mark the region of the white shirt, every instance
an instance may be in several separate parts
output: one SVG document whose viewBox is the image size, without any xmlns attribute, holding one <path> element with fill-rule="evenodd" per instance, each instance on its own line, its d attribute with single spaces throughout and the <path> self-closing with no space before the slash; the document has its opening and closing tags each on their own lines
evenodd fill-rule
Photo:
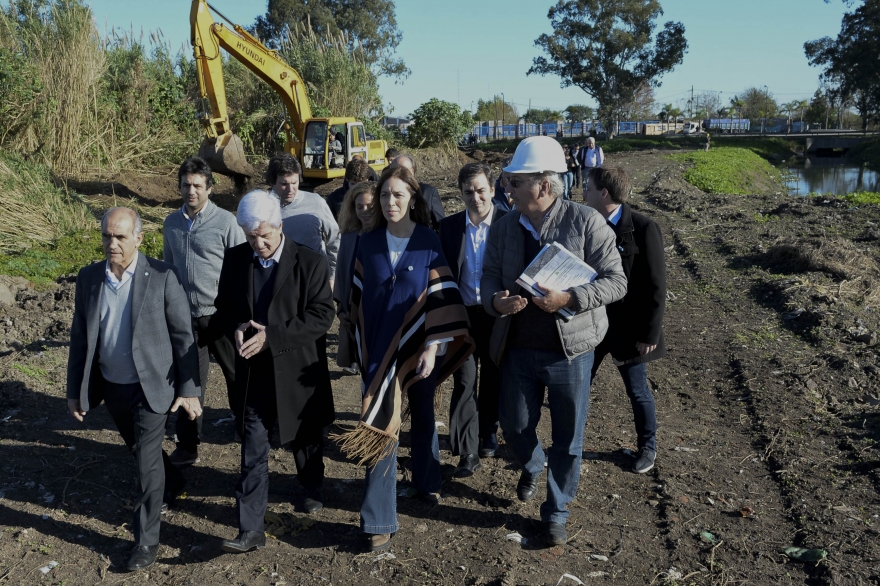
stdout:
<svg viewBox="0 0 880 586">
<path fill-rule="evenodd" d="M 117 290 L 132 278 L 134 275 L 139 257 L 139 252 L 136 251 L 132 261 L 125 270 L 121 279 L 117 279 L 117 278 L 110 268 L 109 261 L 105 263 L 105 273 L 108 284 L 113 287 L 114 290 Z"/>
<path fill-rule="evenodd" d="M 584 154 L 585 167 L 589 168 L 596 167 L 601 167 L 604 162 L 604 154 L 600 146 L 593 149 L 587 149 Z"/>
<path fill-rule="evenodd" d="M 273 266 L 273 264 L 279 262 L 281 255 L 283 251 L 285 239 L 284 235 L 282 234 L 281 242 L 272 257 L 268 259 L 263 259 L 254 251 L 254 257 L 258 258 L 260 263 L 263 268 L 269 268 Z"/>
<path fill-rule="evenodd" d="M 616 226 L 620 220 L 622 213 L 622 205 L 618 205 L 618 206 L 607 218 L 607 222 Z"/>
<path fill-rule="evenodd" d="M 480 288 L 480 282 L 482 274 L 487 240 L 494 211 L 490 211 L 486 218 L 477 225 L 473 224 L 468 213 L 465 213 L 466 228 L 465 233 L 465 256 L 462 264 L 459 287 L 465 306 L 481 305 Z"/>
<path fill-rule="evenodd" d="M 410 238 L 397 238 L 392 235 L 390 231 L 386 230 L 386 240 L 389 252 L 390 261 L 392 268 L 395 268 L 397 263 L 408 245 Z"/>
</svg>

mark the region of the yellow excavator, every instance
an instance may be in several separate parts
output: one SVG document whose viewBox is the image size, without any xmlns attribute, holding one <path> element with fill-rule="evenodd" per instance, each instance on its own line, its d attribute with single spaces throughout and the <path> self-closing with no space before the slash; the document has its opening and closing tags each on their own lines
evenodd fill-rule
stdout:
<svg viewBox="0 0 880 586">
<path fill-rule="evenodd" d="M 226 51 L 274 89 L 283 101 L 289 117 L 283 126 L 286 136 L 284 150 L 299 158 L 305 179 L 324 180 L 344 176 L 346 164 L 354 157 L 364 158 L 375 171 L 381 171 L 387 164 L 385 157 L 387 143 L 382 140 L 369 140 L 362 122 L 350 117 L 313 118 L 304 82 L 298 72 L 283 61 L 276 51 L 269 49 L 242 27 L 231 22 L 205 0 L 193 0 L 191 7 L 191 36 L 201 96 L 209 101 L 211 113 L 203 113 L 200 119 L 207 135 L 198 154 L 206 160 L 213 170 L 241 179 L 255 175 L 246 159 L 241 139 L 232 132 L 228 114 L 220 48 Z M 211 10 L 228 23 L 232 29 L 214 21 Z"/>
</svg>

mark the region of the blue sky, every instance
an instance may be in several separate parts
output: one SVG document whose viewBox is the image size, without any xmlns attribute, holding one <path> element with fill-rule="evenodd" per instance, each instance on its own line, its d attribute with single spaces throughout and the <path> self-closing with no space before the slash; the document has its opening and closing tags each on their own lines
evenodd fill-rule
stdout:
<svg viewBox="0 0 880 586">
<path fill-rule="evenodd" d="M 554 2 L 539 0 L 396 0 L 398 26 L 404 36 L 396 52 L 413 72 L 402 84 L 386 78 L 380 81 L 381 94 L 389 114 L 405 116 L 432 97 L 455 102 L 468 109 L 478 101 L 501 93 L 523 113 L 531 102 L 533 107 L 562 109 L 573 103 L 595 104 L 580 88 L 561 89 L 559 77 L 526 76 L 533 58 L 541 54 L 533 41 L 542 33 L 551 32 L 547 11 Z M 721 92 L 723 103 L 748 87 L 766 85 L 779 102 L 809 98 L 817 87 L 819 70 L 809 67 L 803 52 L 803 42 L 825 36 L 836 36 L 846 7 L 841 0 L 742 0 L 733 3 L 716 0 L 660 0 L 665 12 L 659 22 L 680 21 L 685 25 L 689 49 L 682 64 L 662 78 L 662 85 L 654 92 L 658 102 L 671 103 L 688 98 L 691 89 Z M 119 28 L 141 34 L 160 29 L 173 48 L 181 47 L 189 54 L 189 0 L 90 0 L 99 30 Z M 214 0 L 210 3 L 238 24 L 249 25 L 266 10 L 265 0 Z"/>
</svg>

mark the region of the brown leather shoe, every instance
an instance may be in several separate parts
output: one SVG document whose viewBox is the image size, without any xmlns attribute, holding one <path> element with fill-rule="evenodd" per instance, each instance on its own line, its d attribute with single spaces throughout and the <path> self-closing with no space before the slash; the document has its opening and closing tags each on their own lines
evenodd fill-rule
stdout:
<svg viewBox="0 0 880 586">
<path fill-rule="evenodd" d="M 374 552 L 384 550 L 390 547 L 390 542 L 393 534 L 374 534 L 369 536 L 368 541 L 369 551 Z"/>
</svg>

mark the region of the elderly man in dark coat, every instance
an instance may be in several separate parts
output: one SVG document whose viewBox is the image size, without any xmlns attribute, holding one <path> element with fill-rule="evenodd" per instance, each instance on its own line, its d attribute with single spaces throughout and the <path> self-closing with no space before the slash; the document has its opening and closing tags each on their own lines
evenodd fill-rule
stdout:
<svg viewBox="0 0 880 586">
<path fill-rule="evenodd" d="M 305 507 L 307 512 L 318 511 L 323 505 L 321 490 L 324 473 L 322 428 L 331 423 L 335 416 L 327 363 L 319 349 L 335 314 L 329 282 L 329 265 L 322 254 L 296 244 L 282 234 L 280 205 L 277 198 L 264 191 L 254 191 L 243 197 L 238 208 L 237 221 L 244 231 L 248 242 L 227 251 L 221 272 L 213 327 L 235 339 L 237 351 L 233 397 L 237 428 L 242 437 L 241 476 L 236 488 L 240 533 L 236 539 L 223 541 L 222 550 L 229 552 L 245 552 L 265 546 L 264 520 L 268 499 L 268 471 L 269 435 L 277 417 L 282 443 L 292 442 L 300 482 L 306 490 Z"/>
</svg>

